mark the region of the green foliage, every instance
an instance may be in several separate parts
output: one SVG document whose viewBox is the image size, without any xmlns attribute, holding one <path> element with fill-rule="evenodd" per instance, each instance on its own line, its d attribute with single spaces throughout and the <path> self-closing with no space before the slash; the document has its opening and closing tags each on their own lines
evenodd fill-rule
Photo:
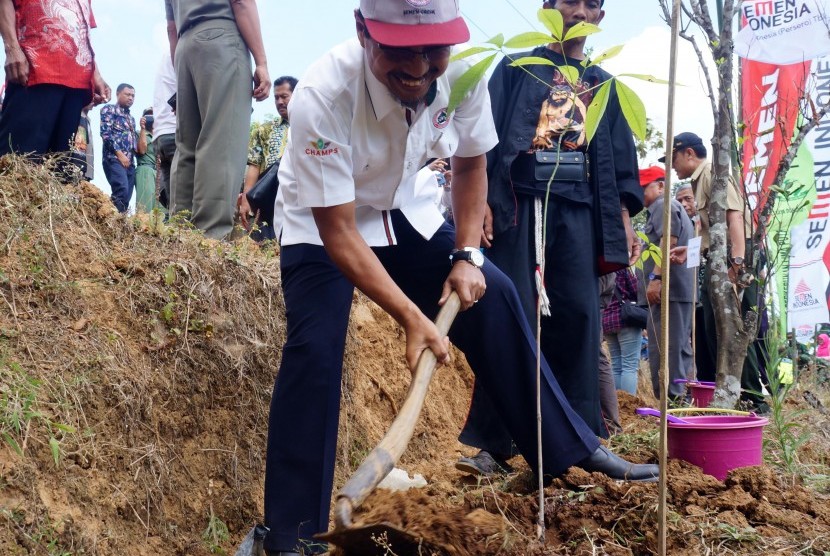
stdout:
<svg viewBox="0 0 830 556">
<path fill-rule="evenodd" d="M 449 102 L 447 110 L 448 114 L 452 113 L 466 96 L 478 83 L 483 77 L 495 59 L 496 54 L 491 54 L 469 68 L 456 82 L 451 90 Z"/>
<path fill-rule="evenodd" d="M 620 77 L 630 77 L 656 84 L 668 84 L 670 83 L 666 80 L 659 79 L 651 75 L 645 74 L 622 73 L 617 76 Z"/>
<path fill-rule="evenodd" d="M 590 143 L 595 134 L 600 122 L 602 114 L 604 114 L 610 96 L 611 82 L 607 81 L 599 88 L 588 108 L 585 122 L 586 140 Z"/>
<path fill-rule="evenodd" d="M 644 139 L 646 135 L 646 112 L 645 107 L 642 101 L 631 88 L 626 85 L 619 80 L 615 80 L 616 89 L 622 111 L 625 118 L 637 138 Z"/>
<path fill-rule="evenodd" d="M 205 546 L 210 553 L 224 555 L 228 553 L 220 545 L 229 541 L 229 533 L 227 525 L 219 518 L 214 514 L 211 507 L 211 513 L 209 517 L 208 525 L 202 534 L 202 540 Z"/>
<path fill-rule="evenodd" d="M 564 22 L 562 14 L 558 10 L 552 9 L 546 9 L 540 8 L 537 12 L 538 19 L 547 29 L 551 34 L 553 40 L 557 42 L 562 42 L 564 27 Z"/>
<path fill-rule="evenodd" d="M 522 33 L 511 38 L 505 42 L 503 48 L 519 49 L 534 48 L 534 47 L 548 44 L 551 40 L 551 36 L 538 32 L 532 32 Z"/>
<path fill-rule="evenodd" d="M 599 32 L 602 30 L 597 26 L 583 21 L 578 23 L 568 30 L 563 41 L 567 41 L 576 38 L 585 37 Z"/>
<path fill-rule="evenodd" d="M 447 112 L 451 114 L 468 94 L 485 75 L 499 54 L 509 56 L 505 49 L 524 49 L 538 47 L 552 42 L 562 44 L 566 41 L 591 35 L 601 30 L 596 25 L 581 22 L 571 27 L 563 37 L 564 23 L 561 13 L 554 9 L 540 9 L 537 13 L 539 20 L 551 35 L 535 31 L 524 32 L 505 40 L 502 34 L 497 35 L 481 46 L 472 47 L 454 55 L 450 61 L 456 61 L 486 53 L 491 53 L 465 71 L 452 88 Z M 585 125 L 587 142 L 591 141 L 606 109 L 610 95 L 610 84 L 614 83 L 624 117 L 635 135 L 641 140 L 645 140 L 647 132 L 647 122 L 644 104 L 630 87 L 612 77 L 609 81 L 597 85 L 593 101 L 588 105 Z M 574 84 L 578 82 L 580 75 L 579 69 L 566 64 L 561 66 L 546 58 L 535 56 L 525 56 L 511 59 L 510 66 L 522 68 L 533 65 L 555 66 L 569 83 Z M 580 64 L 585 68 L 599 64 L 619 54 L 624 46 L 620 45 L 607 49 L 597 56 L 583 60 Z M 667 83 L 650 75 L 638 74 L 623 74 L 627 76 L 655 83 Z"/>
<path fill-rule="evenodd" d="M 41 408 L 42 382 L 28 374 L 18 363 L 7 360 L 0 352 L 0 435 L 7 445 L 21 457 L 25 457 L 27 442 L 31 439 L 38 439 L 38 433 L 44 433 L 56 468 L 60 465 L 61 453 L 61 441 L 66 435 L 75 434 L 77 429 L 69 425 L 50 420 Z"/>
<path fill-rule="evenodd" d="M 642 269 L 643 267 L 643 263 L 651 259 L 656 266 L 662 266 L 662 252 L 659 245 L 651 242 L 646 234 L 641 231 L 637 231 L 637 236 L 643 241 L 643 249 L 640 258 L 635 264 L 635 268 Z"/>
<path fill-rule="evenodd" d="M 515 67 L 521 67 L 531 65 L 542 65 L 555 66 L 554 62 L 546 58 L 530 56 L 519 58 L 511 62 L 510 66 Z"/>
<path fill-rule="evenodd" d="M 591 65 L 598 65 L 607 60 L 617 56 L 621 52 L 625 45 L 617 45 L 607 49 L 595 57 L 590 58 L 583 61 L 583 65 L 587 67 Z"/>
<path fill-rule="evenodd" d="M 810 440 L 811 433 L 800 421 L 806 410 L 787 411 L 785 402 L 797 380 L 794 375 L 788 383 L 783 382 L 779 367 L 785 358 L 784 354 L 789 347 L 788 342 L 781 336 L 778 326 L 770 326 L 767 341 L 768 354 L 766 367 L 769 383 L 771 413 L 769 417 L 770 422 L 764 443 L 769 461 L 792 474 L 797 474 L 801 471 L 798 456 L 799 449 Z"/>
<path fill-rule="evenodd" d="M 486 42 L 486 43 L 495 45 L 496 47 L 501 48 L 504 44 L 505 39 L 504 38 L 504 34 L 500 33 L 495 36 L 487 41 Z"/>
<path fill-rule="evenodd" d="M 641 139 L 637 138 L 635 145 L 639 159 L 645 159 L 649 153 L 655 152 L 662 153 L 665 148 L 664 136 L 662 132 L 654 127 L 653 122 L 647 118 L 646 123 L 646 133 L 645 137 Z"/>
</svg>

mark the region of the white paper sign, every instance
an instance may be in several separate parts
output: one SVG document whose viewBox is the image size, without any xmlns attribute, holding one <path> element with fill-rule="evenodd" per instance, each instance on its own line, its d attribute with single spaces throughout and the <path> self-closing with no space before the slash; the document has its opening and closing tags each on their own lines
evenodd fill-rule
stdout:
<svg viewBox="0 0 830 556">
<path fill-rule="evenodd" d="M 757 61 L 781 65 L 806 62 L 830 53 L 830 33 L 828 33 L 828 0 L 744 0 L 741 4 L 740 11 L 742 27 L 735 40 L 735 52 L 741 57 Z"/>
<path fill-rule="evenodd" d="M 700 266 L 700 259 L 701 243 L 702 237 L 698 236 L 690 239 L 687 245 L 687 257 L 686 268 L 694 268 Z"/>
</svg>

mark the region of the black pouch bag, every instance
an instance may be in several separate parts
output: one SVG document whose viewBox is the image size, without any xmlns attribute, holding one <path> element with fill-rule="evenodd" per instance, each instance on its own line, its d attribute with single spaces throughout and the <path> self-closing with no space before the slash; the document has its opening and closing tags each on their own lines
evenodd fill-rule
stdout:
<svg viewBox="0 0 830 556">
<path fill-rule="evenodd" d="M 648 309 L 639 305 L 632 301 L 624 301 L 619 294 L 619 289 L 615 286 L 614 293 L 614 298 L 620 305 L 620 320 L 622 325 L 626 327 L 633 327 L 643 329 L 647 328 Z"/>
<path fill-rule="evenodd" d="M 625 326 L 643 329 L 647 327 L 648 310 L 647 309 L 632 302 L 621 302 L 620 313 L 621 322 Z"/>
<path fill-rule="evenodd" d="M 545 195 L 549 182 L 553 177 L 552 192 L 557 183 L 566 183 L 570 185 L 587 182 L 587 166 L 585 153 L 578 151 L 537 151 L 533 153 L 523 153 L 518 156 L 511 169 L 511 174 L 516 188 L 524 193 L 540 196 Z"/>
<path fill-rule="evenodd" d="M 272 224 L 274 215 L 274 207 L 279 185 L 278 178 L 279 162 L 276 162 L 268 168 L 251 189 L 246 194 L 247 199 L 251 207 L 254 212 L 259 211 L 260 217 L 260 221 Z"/>
</svg>

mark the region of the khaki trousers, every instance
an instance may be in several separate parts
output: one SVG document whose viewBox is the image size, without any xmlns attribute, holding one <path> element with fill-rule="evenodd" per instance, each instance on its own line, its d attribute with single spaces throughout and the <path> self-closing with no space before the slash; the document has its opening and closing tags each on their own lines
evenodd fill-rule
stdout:
<svg viewBox="0 0 830 556">
<path fill-rule="evenodd" d="M 232 230 L 236 200 L 245 170 L 251 110 L 252 76 L 250 55 L 235 23 L 228 20 L 214 20 L 200 23 L 185 32 L 178 42 L 175 58 L 177 81 L 177 117 L 176 148 L 171 177 L 171 214 L 189 210 L 191 223 L 208 237 L 219 239 L 227 237 Z"/>
</svg>

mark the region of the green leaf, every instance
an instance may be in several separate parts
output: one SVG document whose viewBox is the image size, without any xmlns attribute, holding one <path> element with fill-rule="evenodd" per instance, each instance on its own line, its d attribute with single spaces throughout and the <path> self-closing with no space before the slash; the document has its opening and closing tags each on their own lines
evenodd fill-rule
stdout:
<svg viewBox="0 0 830 556">
<path fill-rule="evenodd" d="M 617 77 L 631 77 L 652 83 L 659 84 L 669 84 L 669 81 L 657 78 L 651 75 L 647 74 L 640 74 L 625 73 L 621 74 L 618 74 Z M 678 85 L 683 86 L 679 82 Z"/>
<path fill-rule="evenodd" d="M 60 458 L 60 448 L 59 443 L 56 438 L 50 437 L 49 441 L 49 445 L 52 456 L 56 467 L 59 466 Z"/>
<path fill-rule="evenodd" d="M 176 271 L 174 265 L 171 264 L 166 267 L 164 274 L 164 279 L 165 285 L 169 286 L 173 284 L 176 280 Z"/>
<path fill-rule="evenodd" d="M 614 80 L 619 101 L 621 107 L 626 120 L 635 135 L 642 140 L 645 140 L 647 129 L 647 122 L 646 111 L 643 102 L 631 88 L 618 80 Z"/>
<path fill-rule="evenodd" d="M 449 103 L 447 110 L 448 116 L 454 111 L 466 96 L 478 83 L 483 77 L 495 58 L 496 54 L 492 54 L 472 66 L 456 80 L 450 92 Z"/>
<path fill-rule="evenodd" d="M 583 21 L 578 23 L 569 29 L 565 36 L 564 41 L 570 40 L 574 38 L 585 37 L 600 32 L 601 30 L 598 26 Z"/>
<path fill-rule="evenodd" d="M 18 455 L 22 457 L 24 456 L 23 452 L 21 448 L 14 438 L 9 434 L 5 432 L 2 433 L 4 439 L 9 445 Z"/>
<path fill-rule="evenodd" d="M 541 57 L 527 56 L 515 60 L 509 65 L 513 67 L 517 67 L 531 65 L 543 65 L 556 66 L 551 60 Z"/>
<path fill-rule="evenodd" d="M 50 425 L 55 428 L 61 431 L 69 433 L 75 433 L 76 429 L 70 425 L 67 425 L 62 423 L 58 423 L 50 422 Z"/>
<path fill-rule="evenodd" d="M 610 59 L 617 56 L 623 49 L 624 45 L 617 45 L 607 49 L 601 53 L 597 56 L 591 59 L 589 65 L 597 65 L 601 63 L 606 60 Z"/>
<path fill-rule="evenodd" d="M 543 33 L 533 31 L 531 32 L 525 32 L 510 38 L 504 43 L 504 47 L 509 48 L 529 48 L 548 44 L 552 41 L 552 37 Z"/>
<path fill-rule="evenodd" d="M 605 112 L 610 94 L 611 81 L 610 80 L 603 83 L 594 96 L 592 101 L 588 107 L 585 122 L 586 139 L 589 144 L 596 133 L 600 121 Z"/>
<path fill-rule="evenodd" d="M 539 20 L 549 31 L 555 41 L 562 41 L 564 27 L 564 23 L 562 15 L 558 10 L 541 8 L 537 11 L 537 16 Z"/>
<path fill-rule="evenodd" d="M 479 54 L 483 52 L 489 52 L 495 50 L 490 47 L 475 46 L 477 47 L 472 47 L 457 53 L 452 56 L 449 61 L 453 62 L 465 58 Z"/>
<path fill-rule="evenodd" d="M 501 48 L 504 44 L 504 36 L 501 32 L 495 36 L 487 41 L 484 41 L 488 44 L 492 44 L 496 46 L 497 48 Z"/>
</svg>

